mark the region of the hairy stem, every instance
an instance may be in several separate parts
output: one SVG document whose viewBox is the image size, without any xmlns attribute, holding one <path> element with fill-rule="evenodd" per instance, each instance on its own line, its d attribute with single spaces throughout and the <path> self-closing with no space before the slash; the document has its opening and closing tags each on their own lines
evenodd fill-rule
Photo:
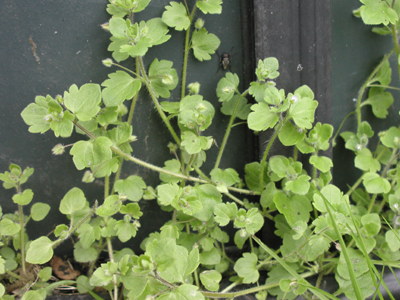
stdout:
<svg viewBox="0 0 400 300">
<path fill-rule="evenodd" d="M 220 147 L 218 153 L 214 166 L 214 169 L 219 167 L 220 162 L 227 143 L 233 124 L 236 118 L 239 101 L 238 100 L 235 104 L 234 110 L 232 115 L 230 117 L 224 136 Z M 241 98 L 236 98 L 239 99 Z"/>
<path fill-rule="evenodd" d="M 187 72 L 188 60 L 190 48 L 191 28 L 190 24 L 187 30 L 186 29 L 185 38 L 184 48 L 183 63 L 182 67 L 181 84 L 181 99 L 185 96 L 186 88 Z M 192 23 L 196 10 L 196 6 L 195 4 L 189 16 L 190 20 L 191 25 Z"/>
<path fill-rule="evenodd" d="M 25 250 L 25 222 L 24 217 L 23 206 L 22 205 L 18 205 L 18 210 L 20 229 L 20 233 L 19 231 L 20 237 L 20 245 L 21 259 L 22 273 L 25 274 L 26 272 Z"/>
<path fill-rule="evenodd" d="M 110 259 L 110 262 L 114 263 L 115 262 L 114 257 L 112 242 L 110 237 L 108 237 L 106 238 L 108 254 Z M 113 292 L 113 300 L 118 300 L 118 284 L 117 275 L 115 274 L 113 274 L 112 279 L 114 287 Z"/>
<path fill-rule="evenodd" d="M 136 106 L 139 96 L 139 92 L 132 98 L 130 107 L 127 120 L 127 123 L 131 125 L 132 123 L 133 118 Z M 121 175 L 123 163 L 124 163 L 124 160 L 122 160 L 119 164 L 118 169 L 116 173 L 114 178 L 113 187 L 111 192 L 113 195 L 114 191 L 115 182 L 119 180 Z M 135 60 L 136 70 L 137 75 L 139 72 L 139 67 L 138 58 L 136 58 Z"/>
<path fill-rule="evenodd" d="M 265 150 L 264 151 L 262 158 L 260 162 L 260 166 L 259 181 L 260 188 L 262 188 L 264 184 L 264 173 L 266 165 L 266 161 L 269 153 L 279 133 L 283 126 L 286 122 L 288 118 L 287 117 L 280 122 L 278 124 L 275 128 L 274 132 L 267 145 Z"/>
<path fill-rule="evenodd" d="M 358 95 L 356 101 L 356 107 L 355 111 L 357 120 L 357 128 L 359 128 L 361 124 L 362 120 L 362 111 L 361 113 L 362 102 L 365 93 L 368 87 L 372 82 L 371 81 L 382 66 L 385 61 L 391 56 L 392 52 L 388 53 L 390 54 L 386 54 L 379 64 L 378 64 L 368 77 L 361 87 L 358 92 Z"/>
<path fill-rule="evenodd" d="M 146 168 L 157 172 L 162 173 L 182 179 L 194 182 L 203 183 L 209 183 L 213 184 L 213 182 L 202 179 L 196 177 L 188 176 L 170 171 L 159 167 L 152 164 L 148 163 L 133 156 L 125 153 L 121 150 L 118 148 L 112 145 L 111 149 L 114 153 L 122 157 L 127 160 Z M 260 193 L 258 193 L 244 189 L 237 188 L 233 187 L 228 187 L 228 190 L 244 194 L 253 195 L 257 195 Z"/>
<path fill-rule="evenodd" d="M 161 107 L 161 106 L 158 100 L 158 97 L 153 88 L 151 85 L 151 81 L 147 75 L 142 58 L 138 58 L 138 63 L 140 70 L 141 73 L 144 79 L 144 82 L 155 107 L 156 107 L 157 111 L 165 125 L 170 133 L 176 144 L 180 145 L 181 141 L 171 124 L 168 118 L 165 114 Z"/>
</svg>

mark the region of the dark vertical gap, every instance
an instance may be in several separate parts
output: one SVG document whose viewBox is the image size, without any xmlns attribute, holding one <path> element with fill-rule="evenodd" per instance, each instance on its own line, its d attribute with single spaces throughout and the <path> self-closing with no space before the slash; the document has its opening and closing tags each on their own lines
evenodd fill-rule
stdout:
<svg viewBox="0 0 400 300">
<path fill-rule="evenodd" d="M 244 88 L 249 86 L 250 82 L 255 79 L 255 73 L 254 73 L 256 64 L 255 49 L 254 7 L 253 0 L 249 0 L 247 1 L 240 1 L 241 16 L 242 32 L 242 42 L 243 48 L 242 56 L 243 54 L 242 60 L 244 64 L 243 69 L 243 78 L 242 83 Z M 258 138 L 249 130 L 246 136 L 246 144 L 253 149 L 251 157 L 248 157 L 248 161 L 252 161 L 256 160 L 259 156 L 259 149 Z"/>
</svg>

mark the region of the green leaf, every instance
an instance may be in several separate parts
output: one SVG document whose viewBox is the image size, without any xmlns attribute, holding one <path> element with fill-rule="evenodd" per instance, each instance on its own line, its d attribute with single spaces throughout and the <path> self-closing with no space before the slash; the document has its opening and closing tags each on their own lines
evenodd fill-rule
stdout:
<svg viewBox="0 0 400 300">
<path fill-rule="evenodd" d="M 176 173 L 181 173 L 181 163 L 176 159 L 172 159 L 167 161 L 166 162 L 165 160 L 163 169 Z M 175 183 L 180 181 L 181 179 L 174 176 L 162 173 L 160 173 L 159 178 L 160 176 L 160 180 L 166 183 Z"/>
<path fill-rule="evenodd" d="M 95 270 L 91 277 L 89 282 L 91 286 L 106 286 L 112 282 L 113 276 L 117 271 L 118 267 L 117 263 L 109 262 L 108 263 L 104 264 L 106 263 L 101 264 L 101 266 Z"/>
<path fill-rule="evenodd" d="M 60 212 L 66 215 L 72 215 L 77 212 L 81 211 L 82 209 L 86 207 L 87 203 L 86 197 L 81 189 L 74 187 L 68 191 L 60 202 L 60 204 L 59 208 Z"/>
<path fill-rule="evenodd" d="M 368 148 L 364 148 L 359 151 L 358 152 L 355 159 L 355 166 L 359 169 L 363 170 L 364 171 L 376 172 L 380 170 L 381 166 L 378 160 L 374 158 L 371 152 Z"/>
<path fill-rule="evenodd" d="M 138 219 L 143 215 L 143 213 L 140 209 L 140 206 L 136 203 L 128 203 L 128 204 L 121 206 L 120 213 L 129 215 L 130 216 L 133 218 Z"/>
<path fill-rule="evenodd" d="M 265 103 L 259 103 L 251 106 L 251 108 L 252 112 L 248 115 L 248 127 L 253 130 L 256 131 L 263 131 L 269 129 L 267 128 L 272 128 L 275 126 L 279 119 L 279 117 L 277 113 L 272 111 L 269 106 Z"/>
<path fill-rule="evenodd" d="M 216 205 L 215 205 L 214 209 L 215 221 L 221 226 L 226 226 L 229 222 L 229 221 L 234 219 L 235 218 L 238 211 L 237 205 L 234 203 L 221 203 Z"/>
<path fill-rule="evenodd" d="M 151 83 L 151 85 L 155 91 L 160 97 L 165 98 L 169 98 L 171 90 L 175 89 L 178 83 L 178 76 L 176 70 L 172 68 L 173 62 L 171 61 L 154 59 L 149 68 L 149 76 Z"/>
<path fill-rule="evenodd" d="M 162 205 L 166 206 L 171 205 L 175 202 L 176 202 L 180 194 L 181 190 L 177 184 L 175 183 L 169 183 L 167 184 L 162 184 L 157 186 L 158 203 L 159 201 L 160 205 Z"/>
<path fill-rule="evenodd" d="M 119 212 L 119 211 L 121 207 L 122 203 L 118 196 L 119 195 L 110 195 L 105 199 L 103 204 L 99 206 L 96 210 L 96 213 L 98 216 L 105 217 L 111 216 Z"/>
<path fill-rule="evenodd" d="M 124 243 L 136 236 L 137 230 L 138 229 L 136 224 L 129 222 L 131 221 L 126 222 L 125 220 L 120 220 L 116 222 L 115 228 L 117 232 L 117 236 L 120 241 Z"/>
<path fill-rule="evenodd" d="M 218 291 L 219 289 L 219 282 L 221 281 L 222 277 L 222 276 L 218 271 L 214 270 L 207 270 L 209 271 L 204 271 L 200 273 L 200 278 L 201 282 L 206 289 L 212 291 Z"/>
<path fill-rule="evenodd" d="M 138 93 L 141 87 L 141 80 L 132 78 L 128 73 L 120 70 L 115 72 L 108 75 L 109 79 L 105 80 L 102 84 L 103 87 L 105 87 L 102 92 L 103 99 L 105 106 L 117 106 L 123 103 L 124 100 L 131 99 Z"/>
<path fill-rule="evenodd" d="M 12 236 L 16 234 L 20 231 L 21 228 L 20 225 L 7 218 L 3 218 L 0 222 L 0 236 Z"/>
<path fill-rule="evenodd" d="M 128 15 L 133 12 L 139 12 L 145 9 L 150 2 L 152 0 L 139 0 L 131 1 L 133 0 L 128 1 L 122 0 L 116 0 L 111 3 L 107 5 L 107 12 L 112 15 L 114 16 L 123 17 L 126 15 Z"/>
<path fill-rule="evenodd" d="M 177 245 L 175 240 L 171 238 L 164 238 L 162 239 L 155 239 L 150 242 L 146 245 L 146 254 L 149 255 L 157 266 L 157 270 L 162 278 L 172 283 L 177 282 L 183 282 L 183 281 L 188 263 L 188 251 L 184 247 Z"/>
<path fill-rule="evenodd" d="M 201 95 L 190 95 L 183 98 L 180 103 L 179 118 L 179 123 L 185 126 L 190 129 L 196 130 L 199 129 L 203 131 L 211 125 L 215 112 L 213 105 L 209 102 L 203 99 Z"/>
<path fill-rule="evenodd" d="M 256 208 L 252 208 L 247 212 L 245 229 L 248 235 L 253 235 L 259 231 L 260 231 L 264 224 L 264 219 L 260 212 Z"/>
<path fill-rule="evenodd" d="M 118 107 L 106 107 L 102 109 L 101 109 L 98 115 L 97 116 L 96 121 L 102 126 L 104 126 L 110 124 L 114 124 L 118 122 L 117 117 L 118 119 Z M 97 123 L 96 126 L 97 128 Z"/>
<path fill-rule="evenodd" d="M 251 162 L 253 163 L 246 164 L 245 167 L 245 180 L 246 184 L 251 190 L 260 192 L 264 185 L 260 186 L 259 174 L 261 169 L 261 166 L 259 162 Z M 267 170 L 265 167 L 264 172 L 264 183 L 267 183 L 268 179 Z"/>
<path fill-rule="evenodd" d="M 309 160 L 310 164 L 314 166 L 315 168 L 324 173 L 328 172 L 333 166 L 333 162 L 332 161 L 329 157 L 323 156 L 312 155 Z"/>
<path fill-rule="evenodd" d="M 210 220 L 213 215 L 215 205 L 222 202 L 222 196 L 215 186 L 210 184 L 202 184 L 204 185 L 199 185 L 194 188 L 193 192 L 195 197 L 201 201 L 202 208 L 193 214 L 194 217 L 204 222 Z"/>
<path fill-rule="evenodd" d="M 219 80 L 216 91 L 218 97 L 220 102 L 222 102 L 229 101 L 234 95 L 237 90 L 239 83 L 239 79 L 238 75 L 230 72 L 227 72 L 224 77 Z"/>
<path fill-rule="evenodd" d="M 400 146 L 400 128 L 394 127 L 390 127 L 389 129 L 379 134 L 382 144 L 389 148 L 399 148 Z"/>
<path fill-rule="evenodd" d="M 351 262 L 351 266 L 348 265 L 345 259 L 343 252 L 340 253 L 339 261 L 337 267 L 337 274 L 341 276 L 344 279 L 350 280 L 349 267 L 353 269 L 355 276 L 358 277 L 368 272 L 369 269 L 367 261 L 363 254 L 358 250 L 356 250 L 352 248 L 347 248 L 348 255 Z"/>
<path fill-rule="evenodd" d="M 210 172 L 211 178 L 211 180 L 219 185 L 231 186 L 235 184 L 240 182 L 239 174 L 233 169 L 231 168 L 226 169 L 222 169 L 216 168 L 218 169 L 214 169 Z"/>
<path fill-rule="evenodd" d="M 279 212 L 283 214 L 288 223 L 292 227 L 294 227 L 297 221 L 301 221 L 307 223 L 308 223 L 310 216 L 310 212 L 312 209 L 310 202 L 307 197 L 303 196 L 294 195 L 289 198 L 283 191 L 279 191 L 274 194 L 273 200 Z"/>
<path fill-rule="evenodd" d="M 12 196 L 12 199 L 14 203 L 22 206 L 28 205 L 32 200 L 34 195 L 33 191 L 31 189 L 27 189 L 20 193 L 16 194 Z"/>
<path fill-rule="evenodd" d="M 40 279 L 40 280 L 45 282 L 49 281 L 52 275 L 52 268 L 50 267 L 46 267 L 42 269 L 38 272 L 38 275 Z"/>
<path fill-rule="evenodd" d="M 234 268 L 235 272 L 243 279 L 243 283 L 256 283 L 259 278 L 259 273 L 257 268 L 258 258 L 256 254 L 252 253 L 243 253 L 243 257 L 236 261 Z"/>
<path fill-rule="evenodd" d="M 203 300 L 205 299 L 203 295 L 200 291 L 198 291 L 199 288 L 197 286 L 191 285 L 185 283 L 181 285 L 177 288 L 162 295 L 158 297 L 157 296 L 157 300 L 191 300 L 189 299 Z"/>
<path fill-rule="evenodd" d="M 400 234 L 399 230 L 390 229 L 392 230 L 388 230 L 385 234 L 385 239 L 391 251 L 394 252 L 399 251 L 400 247 Z"/>
<path fill-rule="evenodd" d="M 250 83 L 249 92 L 250 96 L 251 94 L 257 102 L 263 102 L 264 100 L 265 91 L 268 86 L 267 84 L 263 82 L 254 81 Z"/>
<path fill-rule="evenodd" d="M 310 182 L 311 177 L 307 175 L 304 174 L 297 177 L 292 180 L 289 180 L 285 182 L 285 188 L 290 191 L 296 194 L 300 195 L 304 195 L 308 193 L 310 186 Z"/>
<path fill-rule="evenodd" d="M 162 20 L 161 18 L 153 18 L 145 22 L 148 29 L 148 31 L 146 37 L 150 39 L 152 45 L 159 45 L 164 43 L 169 40 L 171 36 L 167 34 L 169 30 L 168 29 L 168 28 Z"/>
<path fill-rule="evenodd" d="M 166 9 L 162 15 L 162 21 L 170 27 L 172 27 L 179 31 L 186 30 L 189 28 L 190 24 L 190 20 L 185 7 L 183 3 L 179 3 L 174 1 L 172 1 L 165 8 Z"/>
<path fill-rule="evenodd" d="M 315 111 L 318 105 L 317 101 L 313 100 L 314 95 L 309 87 L 304 85 L 297 89 L 291 99 L 292 104 L 289 109 L 289 114 L 292 118 L 294 122 L 299 128 L 306 129 L 311 129 L 314 121 L 314 117 Z"/>
<path fill-rule="evenodd" d="M 370 236 L 374 236 L 378 234 L 380 232 L 381 226 L 380 218 L 378 214 L 374 213 L 368 213 L 370 214 L 366 214 L 361 217 L 361 223 L 363 226 L 363 227 Z"/>
<path fill-rule="evenodd" d="M 333 210 L 344 214 L 345 215 L 349 214 L 348 208 L 350 204 L 349 205 L 349 200 L 347 195 L 343 195 L 339 188 L 331 184 L 329 184 L 321 189 L 321 194 L 326 198 L 324 199 L 318 193 L 313 195 L 314 200 L 313 204 L 316 209 L 321 212 L 324 213 L 328 211 L 325 205 L 325 199 L 326 199 L 328 203 L 332 206 Z"/>
<path fill-rule="evenodd" d="M 387 179 L 380 176 L 379 174 L 371 172 L 370 172 L 363 174 L 363 183 L 368 193 L 375 194 L 383 193 L 387 193 L 390 191 L 391 187 L 390 183 Z"/>
<path fill-rule="evenodd" d="M 220 40 L 215 34 L 209 33 L 204 27 L 200 29 L 193 32 L 192 39 L 192 45 L 193 53 L 196 59 L 200 61 L 207 60 L 211 60 L 211 54 L 214 54 L 216 50 L 220 44 Z"/>
<path fill-rule="evenodd" d="M 41 96 L 37 96 L 35 99 L 35 103 L 30 104 L 21 112 L 21 116 L 26 124 L 30 126 L 29 128 L 29 132 L 34 133 L 44 133 L 50 129 L 50 124 L 48 114 L 48 102 L 55 100 L 49 96 L 45 97 Z"/>
<path fill-rule="evenodd" d="M 180 103 L 178 102 L 177 102 L 164 101 L 160 102 L 161 107 L 163 111 L 168 113 L 171 115 L 176 115 L 179 113 Z"/>
<path fill-rule="evenodd" d="M 96 235 L 99 239 L 99 237 L 96 233 L 94 227 L 88 223 L 83 223 L 85 224 L 80 225 L 77 231 L 79 237 L 79 241 L 81 248 L 88 248 L 95 242 L 96 238 Z"/>
<path fill-rule="evenodd" d="M 350 280 L 342 278 L 341 276 L 336 274 L 335 278 L 340 288 L 344 293 L 347 298 L 351 300 L 362 299 L 368 299 L 376 290 L 376 278 L 372 279 L 370 273 L 365 273 L 355 279 L 357 283 L 361 294 L 361 299 L 356 295 L 355 290 Z"/>
<path fill-rule="evenodd" d="M 221 253 L 219 249 L 215 248 L 212 249 L 208 251 L 202 251 L 200 254 L 200 260 L 201 264 L 210 266 L 219 264 L 221 261 Z"/>
<path fill-rule="evenodd" d="M 198 267 L 200 263 L 200 256 L 198 247 L 194 247 L 189 253 L 188 258 L 188 264 L 186 269 L 185 274 L 188 275 L 194 272 Z"/>
<path fill-rule="evenodd" d="M 278 134 L 278 137 L 281 143 L 285 146 L 291 146 L 295 145 L 305 137 L 305 135 L 304 131 L 299 128 L 292 123 L 293 122 L 287 121 L 289 122 L 285 122 Z"/>
<path fill-rule="evenodd" d="M 267 86 L 267 87 L 264 92 L 263 99 L 263 101 L 271 105 L 277 106 L 281 104 L 285 99 L 285 93 L 283 89 L 279 90 L 274 86 Z"/>
<path fill-rule="evenodd" d="M 225 115 L 230 115 L 228 116 L 235 115 L 237 119 L 238 118 L 242 120 L 247 120 L 249 114 L 251 110 L 250 109 L 250 105 L 245 97 L 239 96 L 233 96 L 233 98 L 229 100 L 223 102 L 221 109 L 221 112 Z"/>
<path fill-rule="evenodd" d="M 387 1 L 381 0 L 360 0 L 364 5 L 360 9 L 360 14 L 362 19 L 365 24 L 370 25 L 378 25 L 380 24 L 387 25 L 390 23 L 395 25 L 399 17 L 395 10 L 391 8 Z"/>
<path fill-rule="evenodd" d="M 72 147 L 70 151 L 70 153 L 73 157 L 73 161 L 75 165 L 75 167 L 79 170 L 81 170 L 87 167 L 93 166 L 94 164 L 93 143 L 90 141 L 81 141 L 83 140 L 76 142 Z"/>
<path fill-rule="evenodd" d="M 128 200 L 134 201 L 138 201 L 142 198 L 146 185 L 142 178 L 140 176 L 132 175 L 125 179 L 121 179 L 116 182 L 115 185 L 114 189 L 122 196 L 126 196 Z"/>
<path fill-rule="evenodd" d="M 34 221 L 40 221 L 44 219 L 48 214 L 51 208 L 49 204 L 40 202 L 36 202 L 38 203 L 33 204 L 30 211 L 31 216 Z"/>
<path fill-rule="evenodd" d="M 260 81 L 264 81 L 267 79 L 273 79 L 277 78 L 280 74 L 278 71 L 279 67 L 279 63 L 277 59 L 274 57 L 270 57 L 263 60 L 259 60 L 258 63 L 256 70 L 256 75 L 258 80 Z"/>
<path fill-rule="evenodd" d="M 318 257 L 330 249 L 330 239 L 323 235 L 314 235 L 309 238 L 307 245 L 306 254 L 306 260 L 309 261 L 315 261 Z"/>
<path fill-rule="evenodd" d="M 222 10 L 222 0 L 201 0 L 196 2 L 196 6 L 205 14 L 221 14 Z"/>
<path fill-rule="evenodd" d="M 36 290 L 30 290 L 25 293 L 21 298 L 21 300 L 45 300 L 46 298 L 46 289 L 44 288 Z"/>
<path fill-rule="evenodd" d="M 88 83 L 90 84 L 85 84 L 79 88 L 75 84 L 70 87 L 68 92 L 64 92 L 64 103 L 67 108 L 77 116 L 80 121 L 88 121 L 92 119 L 100 110 L 99 105 L 101 101 L 101 92 L 100 85 L 96 84 L 92 84 Z"/>
<path fill-rule="evenodd" d="M 392 77 L 392 70 L 390 65 L 389 58 L 386 56 L 385 56 L 378 71 L 374 77 L 373 76 L 373 80 L 378 81 L 381 85 L 385 85 L 386 86 L 390 85 Z M 375 89 L 376 88 L 371 88 L 370 91 L 373 89 Z M 379 88 L 376 90 L 380 90 Z M 390 29 L 389 32 L 391 33 Z M 398 3 L 395 4 L 398 5 Z"/>
<path fill-rule="evenodd" d="M 53 256 L 53 242 L 48 238 L 44 236 L 42 236 L 35 240 L 30 243 L 28 248 L 27 251 L 26 257 L 26 261 L 33 264 L 43 264 L 48 262 Z"/>
<path fill-rule="evenodd" d="M 212 141 L 211 137 L 199 136 L 194 133 L 191 131 L 184 131 L 181 136 L 182 142 L 181 140 L 181 145 L 186 152 L 191 155 L 196 154 L 202 151 L 203 150 L 208 150 L 212 145 Z"/>
<path fill-rule="evenodd" d="M 371 105 L 373 114 L 378 118 L 385 119 L 389 113 L 388 109 L 390 108 L 394 101 L 393 95 L 389 92 L 383 92 L 379 90 L 381 89 L 370 89 L 368 99 L 363 103 L 366 104 Z"/>
</svg>

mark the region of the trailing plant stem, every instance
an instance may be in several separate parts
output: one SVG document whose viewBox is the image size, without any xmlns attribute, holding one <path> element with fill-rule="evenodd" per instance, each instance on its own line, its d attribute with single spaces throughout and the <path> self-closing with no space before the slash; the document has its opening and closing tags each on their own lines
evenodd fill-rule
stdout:
<svg viewBox="0 0 400 300">
<path fill-rule="evenodd" d="M 266 165 L 266 161 L 269 153 L 280 131 L 285 123 L 286 123 L 287 117 L 281 121 L 275 128 L 274 132 L 267 145 L 265 150 L 264 151 L 262 158 L 260 162 L 259 185 L 262 188 L 264 184 L 264 173 Z"/>
<path fill-rule="evenodd" d="M 225 148 L 231 131 L 233 124 L 236 118 L 239 101 L 237 101 L 235 105 L 234 110 L 231 116 L 230 117 L 229 122 L 226 129 L 220 148 L 218 152 L 218 153 L 214 166 L 215 169 L 219 167 L 220 162 Z"/>
<path fill-rule="evenodd" d="M 111 150 L 116 154 L 134 163 L 157 172 L 162 173 L 182 179 L 200 183 L 209 183 L 213 184 L 213 182 L 195 177 L 190 176 L 186 176 L 182 174 L 177 173 L 167 170 L 146 162 L 135 157 L 125 153 L 121 150 L 115 146 L 111 146 Z M 228 189 L 229 190 L 240 193 L 250 195 L 258 195 L 259 193 L 243 189 L 232 187 L 227 187 Z"/>
<path fill-rule="evenodd" d="M 183 61 L 182 69 L 181 82 L 181 100 L 184 96 L 185 98 L 186 87 L 187 73 L 188 59 L 190 48 L 191 27 L 191 26 L 190 24 L 187 30 L 186 29 L 185 38 L 184 50 Z M 190 14 L 190 19 L 192 25 L 192 23 L 196 10 L 196 5 L 194 5 L 194 6 L 191 13 Z"/>
<path fill-rule="evenodd" d="M 138 100 L 139 95 L 139 91 L 132 99 L 128 115 L 127 122 L 130 126 L 132 123 L 136 105 Z M 114 178 L 114 182 L 111 193 L 113 194 L 114 192 L 114 188 L 115 182 L 119 180 L 120 178 L 121 173 L 124 160 L 122 160 L 119 164 L 118 169 Z M 135 60 L 136 70 L 137 75 L 139 72 L 139 67 L 138 58 L 136 58 Z"/>
<path fill-rule="evenodd" d="M 20 229 L 20 242 L 21 258 L 21 262 L 22 270 L 23 274 L 26 274 L 26 270 L 25 251 L 25 222 L 24 218 L 23 207 L 22 205 L 18 205 L 18 210 Z"/>
<path fill-rule="evenodd" d="M 112 244 L 111 239 L 112 238 L 108 237 L 106 239 L 108 253 L 110 260 L 111 264 L 115 262 L 113 252 L 114 252 Z M 118 284 L 117 275 L 115 274 L 114 273 L 112 277 L 113 279 L 113 283 L 114 287 L 113 292 L 113 300 L 118 300 Z"/>
<path fill-rule="evenodd" d="M 356 109 L 355 109 L 357 121 L 357 128 L 359 128 L 361 124 L 362 120 L 362 112 L 361 114 L 362 101 L 367 88 L 372 83 L 371 81 L 380 69 L 382 65 L 388 58 L 392 53 L 391 51 L 389 54 L 385 55 L 383 59 L 381 61 L 375 68 L 361 87 L 358 92 L 358 96 L 356 102 Z"/>
<path fill-rule="evenodd" d="M 180 139 L 169 121 L 168 117 L 167 117 L 162 109 L 157 96 L 155 92 L 147 75 L 142 58 L 138 58 L 138 63 L 140 70 L 141 73 L 144 79 L 144 82 L 146 86 L 150 96 L 161 118 L 171 135 L 175 142 L 179 145 L 181 144 Z"/>
</svg>

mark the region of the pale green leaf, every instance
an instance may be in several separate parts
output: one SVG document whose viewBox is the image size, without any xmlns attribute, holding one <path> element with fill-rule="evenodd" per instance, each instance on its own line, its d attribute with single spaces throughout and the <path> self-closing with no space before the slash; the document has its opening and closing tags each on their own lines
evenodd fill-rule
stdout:
<svg viewBox="0 0 400 300">
<path fill-rule="evenodd" d="M 207 290 L 214 291 L 218 291 L 219 289 L 219 284 L 222 278 L 222 276 L 218 271 L 214 270 L 208 270 L 200 273 L 200 278 L 201 282 Z"/>
<path fill-rule="evenodd" d="M 179 31 L 186 30 L 190 25 L 190 20 L 185 7 L 183 3 L 179 3 L 174 1 L 172 1 L 165 7 L 165 11 L 162 15 L 162 21 L 170 27 L 172 27 Z"/>
<path fill-rule="evenodd" d="M 49 204 L 40 202 L 36 202 L 38 203 L 33 204 L 30 211 L 31 213 L 31 218 L 35 221 L 40 221 L 44 219 L 48 214 L 51 208 Z"/>
<path fill-rule="evenodd" d="M 87 201 L 85 196 L 82 190 L 78 188 L 74 187 L 75 188 L 70 189 L 64 196 L 60 202 L 60 204 L 59 208 L 60 212 L 66 215 L 72 215 L 77 212 L 81 211 L 87 205 Z"/>
<path fill-rule="evenodd" d="M 31 242 L 28 247 L 26 257 L 26 261 L 33 264 L 43 264 L 48 262 L 53 256 L 53 242 L 47 237 L 43 236 Z"/>
<path fill-rule="evenodd" d="M 103 101 L 106 106 L 117 106 L 123 103 L 124 100 L 132 99 L 138 92 L 141 87 L 141 82 L 139 79 L 135 79 L 125 72 L 120 70 L 115 72 L 108 75 L 109 79 L 105 80 L 102 84 L 103 87 L 105 87 L 102 91 Z"/>
<path fill-rule="evenodd" d="M 195 31 L 192 36 L 192 45 L 193 53 L 196 59 L 200 61 L 207 60 L 211 60 L 211 55 L 215 53 L 216 49 L 218 49 L 220 42 L 219 38 L 213 34 L 208 32 L 204 27 L 200 29 Z"/>
<path fill-rule="evenodd" d="M 243 253 L 243 257 L 236 261 L 234 268 L 235 272 L 243 279 L 243 283 L 256 283 L 259 278 L 259 273 L 257 268 L 258 258 L 256 254 L 252 253 Z"/>
<path fill-rule="evenodd" d="M 94 84 L 88 83 L 90 84 L 85 84 L 79 88 L 75 85 L 71 86 L 68 92 L 64 92 L 64 104 L 71 112 L 75 114 L 80 121 L 88 121 L 92 119 L 100 110 L 99 105 L 101 101 L 101 92 L 100 85 Z"/>
</svg>

